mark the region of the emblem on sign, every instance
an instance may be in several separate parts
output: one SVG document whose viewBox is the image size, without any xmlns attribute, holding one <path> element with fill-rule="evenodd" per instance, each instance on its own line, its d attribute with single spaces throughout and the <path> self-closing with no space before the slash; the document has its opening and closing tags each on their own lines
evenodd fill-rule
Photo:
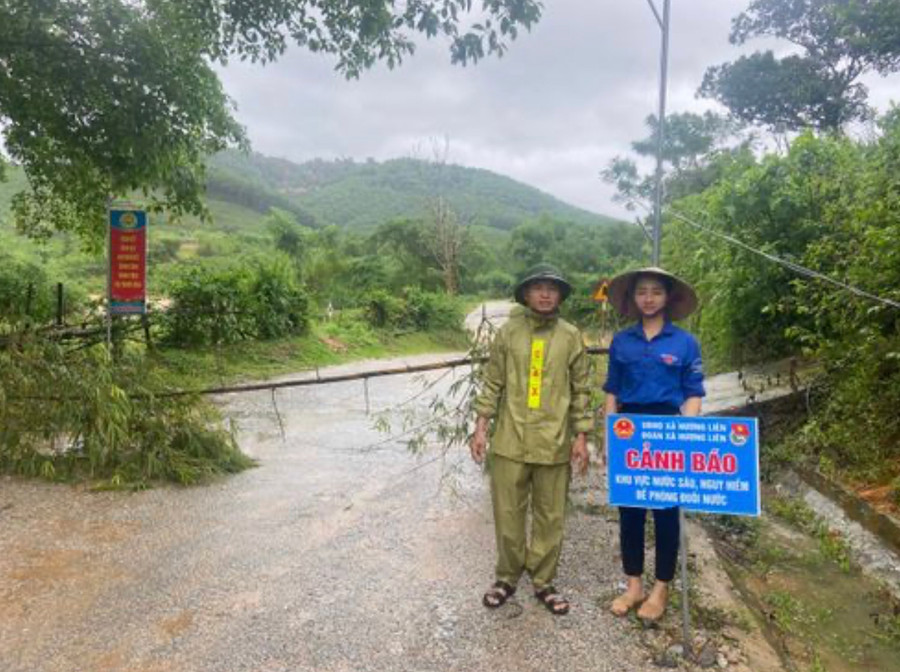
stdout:
<svg viewBox="0 0 900 672">
<path fill-rule="evenodd" d="M 733 423 L 731 426 L 730 440 L 733 445 L 738 446 L 742 446 L 746 444 L 750 436 L 750 426 L 739 423 Z"/>
<path fill-rule="evenodd" d="M 635 434 L 635 425 L 629 418 L 622 418 L 617 420 L 613 427 L 613 430 L 617 438 L 625 440 L 629 439 Z"/>
</svg>

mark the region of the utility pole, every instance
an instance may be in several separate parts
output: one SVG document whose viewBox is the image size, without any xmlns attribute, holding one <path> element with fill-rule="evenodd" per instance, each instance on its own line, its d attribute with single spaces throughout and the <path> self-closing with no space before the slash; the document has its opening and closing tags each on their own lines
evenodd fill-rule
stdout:
<svg viewBox="0 0 900 672">
<path fill-rule="evenodd" d="M 653 0 L 647 0 L 661 31 L 661 41 L 659 95 L 657 139 L 657 158 L 655 178 L 655 191 L 652 260 L 654 266 L 660 266 L 661 238 L 661 221 L 663 181 L 663 155 L 665 128 L 667 82 L 670 15 L 670 0 L 663 0 L 663 12 L 660 14 Z"/>
<path fill-rule="evenodd" d="M 657 157 L 655 179 L 655 193 L 653 235 L 652 265 L 659 267 L 661 255 L 661 221 L 663 193 L 663 152 L 664 146 L 669 40 L 670 14 L 670 0 L 663 0 L 663 12 L 660 14 L 653 0 L 647 0 L 661 31 L 659 95 L 657 139 Z M 685 657 L 691 659 L 693 655 L 691 639 L 688 568 L 687 564 L 688 550 L 685 515 L 683 509 L 679 509 L 682 592 L 683 644 Z"/>
</svg>

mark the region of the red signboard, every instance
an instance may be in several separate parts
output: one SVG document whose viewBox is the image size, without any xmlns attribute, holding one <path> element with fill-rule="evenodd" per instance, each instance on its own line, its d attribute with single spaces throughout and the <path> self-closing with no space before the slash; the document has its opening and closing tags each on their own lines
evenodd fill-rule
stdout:
<svg viewBox="0 0 900 672">
<path fill-rule="evenodd" d="M 141 210 L 120 208 L 111 208 L 110 212 L 109 227 L 109 300 L 110 314 L 143 314 L 146 309 L 146 262 L 147 240 L 147 213 Z"/>
</svg>

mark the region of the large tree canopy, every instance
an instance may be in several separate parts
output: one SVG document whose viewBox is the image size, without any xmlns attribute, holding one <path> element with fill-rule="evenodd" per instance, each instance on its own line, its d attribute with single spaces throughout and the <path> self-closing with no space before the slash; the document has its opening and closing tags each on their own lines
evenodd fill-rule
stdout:
<svg viewBox="0 0 900 672">
<path fill-rule="evenodd" d="M 742 120 L 780 130 L 794 130 L 810 127 L 821 130 L 839 130 L 848 122 L 869 117 L 872 113 L 866 103 L 868 89 L 857 79 L 866 72 L 874 71 L 885 74 L 898 70 L 900 62 L 900 4 L 894 0 L 753 0 L 746 11 L 734 19 L 730 39 L 733 44 L 743 44 L 754 37 L 773 37 L 792 42 L 801 52 L 778 58 L 771 51 L 757 53 L 707 69 L 699 94 L 716 99 Z"/>
<path fill-rule="evenodd" d="M 253 0 L 6 0 L 0 7 L 0 118 L 6 157 L 24 167 L 32 188 L 15 199 L 14 213 L 21 228 L 33 233 L 72 229 L 90 237 L 100 232 L 107 199 L 141 191 L 152 206 L 180 214 L 202 214 L 203 158 L 226 147 L 245 144 L 244 132 L 232 117 L 232 106 L 210 64 L 234 56 L 265 63 L 279 57 L 290 43 L 335 56 L 337 71 L 352 78 L 381 60 L 393 68 L 414 51 L 414 34 L 449 38 L 451 62 L 466 65 L 490 54 L 502 54 L 521 28 L 530 28 L 540 17 L 541 4 L 536 0 L 483 0 L 480 20 L 464 26 L 462 17 L 473 12 L 472 0 L 356 0 Z"/>
</svg>

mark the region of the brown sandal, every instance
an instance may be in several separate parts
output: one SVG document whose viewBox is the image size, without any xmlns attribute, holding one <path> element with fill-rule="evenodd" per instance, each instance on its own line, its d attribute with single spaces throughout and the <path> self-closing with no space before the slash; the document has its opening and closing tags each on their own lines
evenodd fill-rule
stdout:
<svg viewBox="0 0 900 672">
<path fill-rule="evenodd" d="M 496 581 L 490 589 L 484 594 L 482 602 L 484 606 L 493 609 L 501 607 L 511 597 L 515 594 L 516 588 L 503 581 Z"/>
<path fill-rule="evenodd" d="M 560 616 L 568 613 L 570 606 L 569 602 L 559 594 L 553 586 L 549 586 L 535 593 L 535 597 L 554 615 Z"/>
</svg>

